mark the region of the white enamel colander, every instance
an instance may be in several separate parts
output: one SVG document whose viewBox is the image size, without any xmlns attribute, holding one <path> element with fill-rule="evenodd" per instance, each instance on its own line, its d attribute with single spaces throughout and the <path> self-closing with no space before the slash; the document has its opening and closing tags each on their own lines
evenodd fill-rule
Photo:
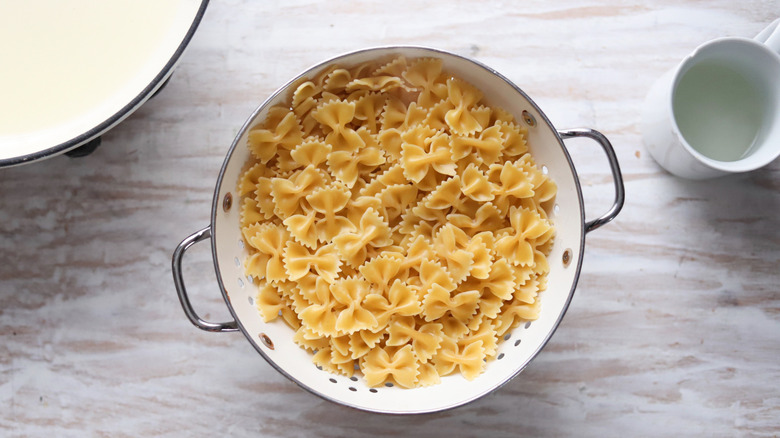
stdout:
<svg viewBox="0 0 780 438">
<path fill-rule="evenodd" d="M 202 330 L 218 332 L 241 331 L 258 352 L 278 371 L 303 388 L 328 400 L 365 411 L 396 414 L 410 414 L 434 412 L 453 408 L 477 399 L 499 388 L 521 372 L 549 340 L 565 313 L 576 286 L 582 262 L 585 234 L 612 220 L 621 210 L 624 200 L 623 182 L 616 156 L 609 142 L 602 134 L 592 130 L 557 131 L 536 104 L 518 87 L 489 67 L 461 56 L 434 49 L 419 47 L 382 47 L 356 51 L 327 60 L 309 69 L 280 88 L 249 117 L 230 147 L 216 183 L 210 225 L 184 239 L 173 253 L 173 277 L 184 311 L 193 324 Z M 540 294 L 541 310 L 538 320 L 521 326 L 507 333 L 498 348 L 496 359 L 489 362 L 483 374 L 470 382 L 459 375 L 443 376 L 440 385 L 411 389 L 388 386 L 369 388 L 361 378 L 335 375 L 316 367 L 312 362 L 312 356 L 293 342 L 294 331 L 279 319 L 265 324 L 256 307 L 257 281 L 245 276 L 243 263 L 248 255 L 239 225 L 240 206 L 235 192 L 238 179 L 250 153 L 246 146 L 249 129 L 265 118 L 269 109 L 286 101 L 301 78 L 314 77 L 333 63 L 350 66 L 376 59 L 386 59 L 394 55 L 403 55 L 408 58 L 433 57 L 443 60 L 443 69 L 478 87 L 490 105 L 504 108 L 528 128 L 528 145 L 537 165 L 558 184 L 556 204 L 550 216 L 556 228 L 555 242 L 548 259 L 550 268 L 547 289 Z M 592 221 L 585 221 L 583 201 L 579 179 L 562 140 L 570 137 L 586 137 L 594 140 L 605 152 L 611 168 L 615 189 L 615 202 L 606 214 Z M 182 257 L 194 243 L 210 239 L 219 287 L 234 321 L 222 323 L 207 322 L 200 318 L 190 304 L 182 276 Z"/>
</svg>

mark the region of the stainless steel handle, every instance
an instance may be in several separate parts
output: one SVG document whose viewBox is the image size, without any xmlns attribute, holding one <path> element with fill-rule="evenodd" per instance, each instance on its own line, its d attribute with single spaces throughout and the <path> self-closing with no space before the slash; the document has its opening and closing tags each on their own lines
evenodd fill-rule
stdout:
<svg viewBox="0 0 780 438">
<path fill-rule="evenodd" d="M 621 210 L 624 204 L 625 198 L 625 191 L 622 176 L 617 158 L 613 148 L 608 139 L 598 131 L 590 129 L 572 129 L 574 130 L 559 131 L 559 135 L 563 139 L 578 137 L 582 137 L 589 138 L 597 142 L 602 148 L 607 156 L 612 173 L 615 189 L 615 199 L 613 205 L 605 214 L 594 220 L 585 223 L 585 233 L 590 232 L 609 222 L 615 218 Z"/>
<path fill-rule="evenodd" d="M 182 262 L 183 256 L 186 250 L 196 243 L 211 238 L 211 227 L 207 226 L 184 239 L 177 247 L 174 252 L 172 258 L 172 269 L 175 286 L 183 309 L 186 315 L 195 326 L 205 331 L 216 332 L 230 332 L 238 330 L 238 326 L 236 321 L 217 323 L 207 322 L 199 317 L 192 307 L 185 288 L 182 273 Z"/>
</svg>

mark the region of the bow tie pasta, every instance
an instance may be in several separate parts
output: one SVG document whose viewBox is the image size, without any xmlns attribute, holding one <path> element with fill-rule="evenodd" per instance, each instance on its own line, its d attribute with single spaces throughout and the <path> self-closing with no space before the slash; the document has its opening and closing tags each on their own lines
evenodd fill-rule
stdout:
<svg viewBox="0 0 780 438">
<path fill-rule="evenodd" d="M 528 151 L 527 130 L 505 111 L 482 103 L 482 93 L 470 84 L 443 72 L 440 59 L 407 59 L 399 57 L 386 63 L 369 63 L 353 67 L 333 66 L 317 77 L 302 81 L 290 98 L 290 105 L 271 108 L 265 121 L 249 130 L 248 143 L 251 159 L 237 184 L 242 203 L 240 226 L 249 252 L 244 269 L 260 284 L 256 305 L 266 323 L 281 317 L 294 331 L 293 341 L 313 354 L 313 362 L 326 370 L 351 376 L 359 370 L 369 387 L 391 382 L 405 388 L 437 384 L 443 376 L 457 371 L 469 380 L 476 378 L 497 354 L 497 346 L 509 330 L 539 316 L 539 293 L 546 289 L 547 261 L 555 232 L 548 214 L 556 196 L 556 184 L 539 170 Z"/>
</svg>

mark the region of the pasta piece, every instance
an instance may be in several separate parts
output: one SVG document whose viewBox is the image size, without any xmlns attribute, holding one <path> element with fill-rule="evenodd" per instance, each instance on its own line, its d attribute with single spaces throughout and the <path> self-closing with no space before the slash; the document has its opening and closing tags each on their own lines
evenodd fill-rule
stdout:
<svg viewBox="0 0 780 438">
<path fill-rule="evenodd" d="M 486 175 L 474 164 L 470 164 L 463 172 L 460 178 L 461 184 L 461 189 L 462 193 L 477 202 L 485 202 L 492 201 L 495 197 L 494 192 L 495 188 L 493 184 L 488 180 Z"/>
<path fill-rule="evenodd" d="M 336 214 L 342 211 L 349 201 L 351 195 L 345 186 L 337 185 L 332 185 L 316 190 L 305 197 L 307 201 L 313 210 L 325 216 L 315 224 L 316 233 L 320 242 L 331 242 L 333 238 L 341 233 L 354 230 L 353 224 L 347 218 Z"/>
<path fill-rule="evenodd" d="M 305 81 L 299 85 L 293 93 L 292 102 L 292 107 L 296 109 L 302 105 L 309 101 L 313 101 L 315 97 L 321 93 L 322 88 L 311 81 Z M 299 117 L 303 115 L 297 111 L 294 111 Z"/>
<path fill-rule="evenodd" d="M 411 342 L 412 348 L 418 360 L 425 362 L 432 358 L 435 353 L 440 347 L 442 339 L 442 325 L 437 323 L 427 323 L 417 328 L 415 318 L 408 316 L 402 316 L 394 319 L 390 324 L 388 329 L 389 337 L 386 343 L 389 346 L 402 346 Z"/>
<path fill-rule="evenodd" d="M 316 138 L 314 138 L 300 144 L 295 147 L 290 153 L 291 158 L 302 167 L 306 167 L 310 165 L 316 167 L 325 162 L 328 156 L 332 150 L 332 146 L 323 142 Z"/>
<path fill-rule="evenodd" d="M 275 204 L 275 211 L 278 216 L 283 219 L 291 216 L 301 209 L 301 200 L 318 188 L 323 186 L 326 180 L 318 169 L 309 164 L 304 170 L 297 173 L 292 178 L 282 178 L 276 177 L 271 180 L 271 195 Z"/>
<path fill-rule="evenodd" d="M 256 157 L 263 163 L 267 163 L 277 152 L 279 145 L 290 150 L 303 140 L 303 133 L 294 113 L 290 111 L 285 116 L 273 129 L 266 129 L 254 128 L 248 133 L 249 148 L 252 153 Z"/>
<path fill-rule="evenodd" d="M 419 191 L 416 187 L 408 184 L 398 184 L 387 187 L 380 192 L 379 196 L 386 219 L 390 222 L 397 218 L 416 202 Z"/>
<path fill-rule="evenodd" d="M 323 88 L 328 92 L 337 93 L 344 90 L 349 82 L 352 80 L 352 76 L 348 70 L 340 68 L 337 68 L 328 74 L 325 79 L 323 84 Z"/>
<path fill-rule="evenodd" d="M 392 185 L 408 184 L 408 183 L 403 174 L 403 167 L 399 164 L 396 163 L 388 169 L 380 174 L 374 177 L 374 179 L 359 192 L 360 196 L 374 196 L 382 191 L 386 188 Z"/>
<path fill-rule="evenodd" d="M 495 125 L 501 133 L 504 145 L 504 154 L 511 157 L 517 156 L 525 154 L 528 150 L 526 138 L 527 134 L 527 128 L 518 126 L 518 125 L 510 121 L 497 121 Z"/>
<path fill-rule="evenodd" d="M 389 226 L 385 223 L 375 209 L 369 207 L 361 218 L 357 231 L 340 234 L 333 239 L 335 245 L 339 254 L 348 263 L 354 267 L 360 266 L 367 259 L 367 246 L 378 248 L 391 245 L 392 241 L 389 236 L 390 232 Z"/>
<path fill-rule="evenodd" d="M 275 212 L 276 208 L 272 195 L 272 179 L 267 177 L 262 177 L 258 180 L 256 189 L 254 192 L 255 200 L 258 211 L 262 214 L 264 219 L 266 220 L 274 218 L 276 214 Z"/>
<path fill-rule="evenodd" d="M 483 129 L 478 121 L 470 111 L 471 107 L 482 98 L 482 93 L 472 86 L 458 79 L 451 78 L 447 81 L 448 97 L 454 108 L 446 113 L 445 118 L 447 124 L 452 132 L 459 135 L 470 135 Z"/>
<path fill-rule="evenodd" d="M 355 79 L 348 84 L 346 88 L 347 91 L 363 90 L 378 91 L 386 92 L 398 88 L 402 86 L 400 77 L 383 75 L 369 78 Z"/>
<path fill-rule="evenodd" d="M 351 334 L 357 331 L 376 327 L 377 321 L 373 313 L 363 307 L 363 300 L 369 292 L 369 287 L 368 282 L 363 279 L 352 277 L 338 280 L 330 285 L 330 290 L 335 300 L 346 307 L 338 313 L 335 325 L 336 330 L 342 333 Z"/>
<path fill-rule="evenodd" d="M 497 107 L 493 107 L 492 110 L 490 124 L 497 124 L 502 122 L 505 123 L 515 123 L 515 119 L 513 115 L 505 110 L 501 108 Z"/>
<path fill-rule="evenodd" d="M 314 332 L 323 336 L 334 336 L 337 332 L 335 327 L 336 321 L 336 313 L 335 308 L 336 304 L 335 300 L 326 303 L 310 305 L 301 311 L 298 315 L 305 326 L 310 328 Z"/>
<path fill-rule="evenodd" d="M 498 337 L 490 319 L 482 318 L 477 328 L 472 330 L 465 336 L 457 341 L 459 349 L 464 349 L 476 341 L 480 342 L 486 357 L 492 357 L 496 355 L 498 343 Z"/>
<path fill-rule="evenodd" d="M 541 218 L 538 213 L 530 210 L 512 207 L 509 213 L 510 221 L 513 232 L 498 239 L 495 244 L 495 251 L 501 256 L 509 260 L 515 265 L 529 265 L 533 263 L 534 259 L 533 247 L 528 239 L 534 239 L 542 235 L 549 230 L 550 226 L 549 222 Z"/>
<path fill-rule="evenodd" d="M 503 224 L 503 218 L 500 211 L 491 203 L 485 203 L 474 212 L 473 218 L 468 215 L 461 213 L 451 213 L 446 216 L 446 220 L 453 225 L 465 231 L 470 234 L 475 234 L 482 231 L 495 230 L 500 228 Z"/>
<path fill-rule="evenodd" d="M 435 210 L 441 210 L 448 209 L 457 205 L 461 194 L 461 181 L 459 176 L 456 175 L 443 182 L 438 186 L 421 202 L 426 209 Z"/>
<path fill-rule="evenodd" d="M 514 279 L 514 272 L 511 268 L 511 265 L 504 259 L 500 259 L 492 265 L 488 278 L 482 281 L 483 288 L 489 291 L 494 295 L 504 300 L 506 300 L 510 298 L 515 286 Z"/>
<path fill-rule="evenodd" d="M 387 99 L 387 95 L 376 93 L 370 93 L 358 99 L 355 103 L 355 119 L 360 121 L 363 126 L 367 128 L 370 133 L 374 134 L 378 133 L 378 117 L 383 109 Z"/>
<path fill-rule="evenodd" d="M 246 228 L 261 221 L 263 217 L 261 213 L 260 215 L 258 203 L 255 199 L 249 198 L 244 198 L 241 211 L 240 218 L 240 224 L 242 228 Z"/>
<path fill-rule="evenodd" d="M 447 224 L 440 228 L 434 240 L 435 251 L 439 259 L 443 261 L 450 276 L 456 284 L 462 282 L 470 273 L 474 264 L 474 254 L 464 249 L 470 238 L 461 230 L 451 224 Z"/>
<path fill-rule="evenodd" d="M 423 300 L 423 314 L 426 321 L 432 321 L 442 317 L 448 312 L 459 321 L 465 322 L 469 321 L 476 312 L 479 305 L 480 293 L 472 290 L 458 292 L 454 296 L 442 286 L 438 284 L 433 284 Z"/>
<path fill-rule="evenodd" d="M 418 378 L 417 385 L 421 387 L 432 386 L 441 383 L 441 379 L 435 367 L 432 363 L 419 363 L 419 373 Z"/>
<path fill-rule="evenodd" d="M 444 132 L 445 131 L 449 132 L 449 126 L 446 120 L 446 115 L 451 111 L 455 109 L 455 106 L 448 100 L 444 100 L 434 104 L 426 116 L 425 120 L 425 124 L 429 127 L 435 130 Z"/>
<path fill-rule="evenodd" d="M 330 153 L 327 160 L 331 173 L 340 181 L 350 188 L 354 186 L 362 170 L 363 171 L 370 171 L 385 163 L 385 155 L 376 145 L 366 146 L 366 140 L 371 138 L 366 130 L 364 135 L 357 134 L 363 139 L 364 146 L 356 151 L 339 150 Z M 359 131 L 365 130 L 365 128 L 361 128 Z"/>
<path fill-rule="evenodd" d="M 511 329 L 518 326 L 525 321 L 530 321 L 538 319 L 540 309 L 538 300 L 531 304 L 523 303 L 513 300 L 503 306 L 495 321 L 495 328 L 498 336 L 503 336 Z"/>
<path fill-rule="evenodd" d="M 343 374 L 342 370 L 337 365 L 333 363 L 332 358 L 332 348 L 328 346 L 317 351 L 312 358 L 312 362 L 318 367 L 332 373 L 337 374 Z"/>
<path fill-rule="evenodd" d="M 317 244 L 317 231 L 315 227 L 316 215 L 316 211 L 312 211 L 307 214 L 299 214 L 293 215 L 284 220 L 283 223 L 294 238 L 308 247 L 313 249 Z"/>
<path fill-rule="evenodd" d="M 340 271 L 341 261 L 336 253 L 336 248 L 331 244 L 319 247 L 313 254 L 304 246 L 294 241 L 288 241 L 284 251 L 284 262 L 288 278 L 293 281 L 298 280 L 306 275 L 312 270 L 322 277 L 330 283 L 334 282 L 339 271 Z"/>
<path fill-rule="evenodd" d="M 422 305 L 422 314 L 427 322 L 440 318 L 448 312 L 461 321 L 467 321 L 476 311 L 478 304 L 479 292 L 473 291 L 461 291 L 452 296 L 451 292 L 455 289 L 455 283 L 441 266 L 434 262 L 424 261 L 421 265 L 420 277 L 423 284 L 422 290 L 424 294 Z"/>
<path fill-rule="evenodd" d="M 247 273 L 258 278 L 264 278 L 270 281 L 281 281 L 287 278 L 282 259 L 283 259 L 284 244 L 290 240 L 290 233 L 283 227 L 269 223 L 262 225 L 256 229 L 255 233 L 246 237 L 248 244 L 257 251 L 246 260 L 246 267 L 255 267 Z"/>
<path fill-rule="evenodd" d="M 424 262 L 429 262 L 435 255 L 434 251 L 426 237 L 422 235 L 419 235 L 412 240 L 408 248 L 406 257 L 400 269 L 401 272 L 408 272 L 408 270 L 413 269 L 418 273 L 422 271 L 422 266 Z M 432 272 L 432 268 L 428 266 L 429 272 Z"/>
<path fill-rule="evenodd" d="M 492 111 L 490 107 L 480 105 L 480 106 L 476 107 L 470 111 L 472 116 L 474 117 L 477 122 L 483 129 L 489 125 L 490 120 Z"/>
<path fill-rule="evenodd" d="M 516 198 L 526 198 L 534 195 L 534 186 L 527 173 L 516 163 L 509 162 L 504 164 L 499 176 L 501 184 L 501 190 L 502 194 L 510 195 Z"/>
<path fill-rule="evenodd" d="M 494 237 L 491 232 L 485 231 L 478 234 L 471 238 L 465 248 L 466 251 L 473 255 L 473 262 L 469 274 L 475 278 L 480 279 L 485 279 L 489 277 L 494 261 L 493 256 L 492 249 L 494 245 Z"/>
<path fill-rule="evenodd" d="M 418 183 L 431 171 L 451 176 L 456 174 L 456 168 L 455 164 L 452 160 L 448 136 L 445 134 L 438 134 L 431 139 L 428 149 L 418 145 L 408 143 L 404 143 L 402 147 L 402 155 L 400 161 L 404 169 L 404 175 L 411 181 Z"/>
<path fill-rule="evenodd" d="M 259 290 L 256 299 L 256 305 L 265 322 L 269 322 L 275 320 L 279 315 L 284 304 L 280 295 L 275 287 L 268 283 L 264 283 L 257 289 Z"/>
<path fill-rule="evenodd" d="M 356 79 L 359 78 L 369 77 L 376 76 L 375 74 L 369 74 L 373 71 L 376 71 L 376 67 L 375 62 L 371 61 L 367 61 L 369 62 L 364 62 L 356 66 L 349 69 L 352 77 Z"/>
<path fill-rule="evenodd" d="M 377 330 L 385 327 L 393 316 L 397 315 L 404 316 L 412 316 L 420 313 L 421 309 L 417 294 L 414 288 L 397 279 L 395 280 L 386 293 L 374 293 L 367 295 L 364 301 L 365 308 L 372 312 L 375 317 L 377 322 L 373 329 Z"/>
<path fill-rule="evenodd" d="M 533 304 L 538 294 L 539 288 L 539 280 L 535 279 L 529 279 L 521 285 L 519 285 L 512 295 L 513 299 L 517 302 L 520 302 L 528 304 Z"/>
<path fill-rule="evenodd" d="M 351 354 L 349 352 L 345 354 L 339 351 L 332 347 L 331 352 L 331 363 L 337 367 L 339 371 L 339 373 L 350 377 L 354 374 L 355 367 L 355 361 L 351 358 Z"/>
<path fill-rule="evenodd" d="M 306 326 L 301 326 L 295 333 L 293 337 L 294 342 L 303 348 L 311 352 L 330 347 L 329 338 L 319 335 Z"/>
<path fill-rule="evenodd" d="M 245 196 L 255 191 L 260 178 L 270 173 L 267 167 L 261 163 L 256 163 L 242 174 L 239 179 L 238 190 L 238 194 L 241 196 Z"/>
<path fill-rule="evenodd" d="M 420 96 L 417 101 L 422 107 L 427 108 L 431 106 L 437 101 L 447 97 L 447 86 L 445 79 L 442 75 L 442 62 L 440 59 L 426 58 L 414 62 L 403 74 L 404 79 L 414 86 L 420 89 Z"/>
<path fill-rule="evenodd" d="M 440 375 L 447 375 L 452 373 L 457 367 L 461 374 L 468 380 L 473 380 L 481 373 L 485 365 L 485 352 L 481 340 L 474 341 L 463 347 L 459 347 L 458 344 L 450 339 L 445 338 L 442 342 L 442 346 L 440 350 L 433 358 L 433 362 L 437 370 Z"/>
<path fill-rule="evenodd" d="M 443 329 L 443 338 L 455 341 L 469 332 L 469 328 L 465 322 L 464 322 L 449 313 L 436 321 L 442 325 Z"/>
<path fill-rule="evenodd" d="M 411 388 L 415 385 L 419 371 L 419 366 L 415 358 L 411 345 L 406 345 L 395 352 L 392 356 L 388 353 L 387 348 L 376 348 L 366 355 L 361 364 L 361 370 L 368 386 L 378 386 L 390 377 L 399 385 L 405 388 Z"/>
<path fill-rule="evenodd" d="M 401 157 L 401 153 L 403 141 L 401 131 L 395 128 L 381 129 L 377 136 L 380 146 L 385 153 L 389 160 L 395 162 Z"/>
<path fill-rule="evenodd" d="M 398 56 L 391 61 L 379 67 L 372 72 L 373 76 L 383 75 L 396 76 L 401 76 L 407 67 L 407 59 L 403 56 Z"/>
<path fill-rule="evenodd" d="M 390 97 L 386 102 L 384 106 L 379 120 L 382 131 L 386 131 L 393 130 L 399 133 L 403 131 L 405 127 L 403 126 L 406 119 L 407 109 L 406 105 L 399 99 Z"/>
<path fill-rule="evenodd" d="M 301 322 L 296 313 L 293 309 L 289 298 L 285 297 L 282 297 L 282 301 L 284 304 L 280 310 L 282 319 L 287 325 L 287 326 L 293 330 L 298 330 L 301 326 Z"/>
<path fill-rule="evenodd" d="M 391 254 L 379 256 L 359 267 L 359 273 L 377 289 L 382 292 L 388 290 L 393 280 L 400 271 L 404 259 Z"/>
<path fill-rule="evenodd" d="M 382 331 L 374 332 L 370 330 L 361 330 L 350 335 L 350 344 L 351 357 L 354 359 L 358 359 L 364 356 L 379 345 L 386 334 Z"/>
<path fill-rule="evenodd" d="M 309 304 L 324 304 L 330 302 L 331 298 L 329 288 L 329 284 L 325 278 L 315 274 L 310 273 L 298 279 L 294 284 L 298 294 Z M 302 306 L 300 310 L 306 307 Z"/>
<path fill-rule="evenodd" d="M 500 129 L 494 126 L 482 131 L 478 137 L 463 136 L 457 135 L 452 137 L 452 156 L 453 160 L 459 160 L 472 154 L 477 155 L 482 163 L 489 165 L 497 161 L 503 149 L 503 141 Z"/>
<path fill-rule="evenodd" d="M 349 200 L 346 209 L 346 216 L 351 223 L 355 224 L 359 223 L 364 215 L 366 214 L 367 210 L 372 209 L 379 213 L 382 209 L 381 200 L 375 196 L 364 196 L 360 195 Z"/>
<path fill-rule="evenodd" d="M 365 145 L 359 134 L 347 125 L 354 119 L 355 111 L 355 103 L 340 100 L 333 100 L 319 105 L 312 114 L 313 118 L 331 131 L 326 137 L 326 142 L 332 146 L 334 151 L 355 151 Z"/>
</svg>

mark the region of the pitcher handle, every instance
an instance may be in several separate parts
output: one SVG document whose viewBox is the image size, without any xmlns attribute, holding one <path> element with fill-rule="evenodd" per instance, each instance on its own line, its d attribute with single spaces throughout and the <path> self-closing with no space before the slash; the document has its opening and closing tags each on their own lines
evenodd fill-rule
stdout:
<svg viewBox="0 0 780 438">
<path fill-rule="evenodd" d="M 759 33 L 754 39 L 765 44 L 766 45 L 776 52 L 780 54 L 780 18 L 777 19 Z"/>
</svg>

